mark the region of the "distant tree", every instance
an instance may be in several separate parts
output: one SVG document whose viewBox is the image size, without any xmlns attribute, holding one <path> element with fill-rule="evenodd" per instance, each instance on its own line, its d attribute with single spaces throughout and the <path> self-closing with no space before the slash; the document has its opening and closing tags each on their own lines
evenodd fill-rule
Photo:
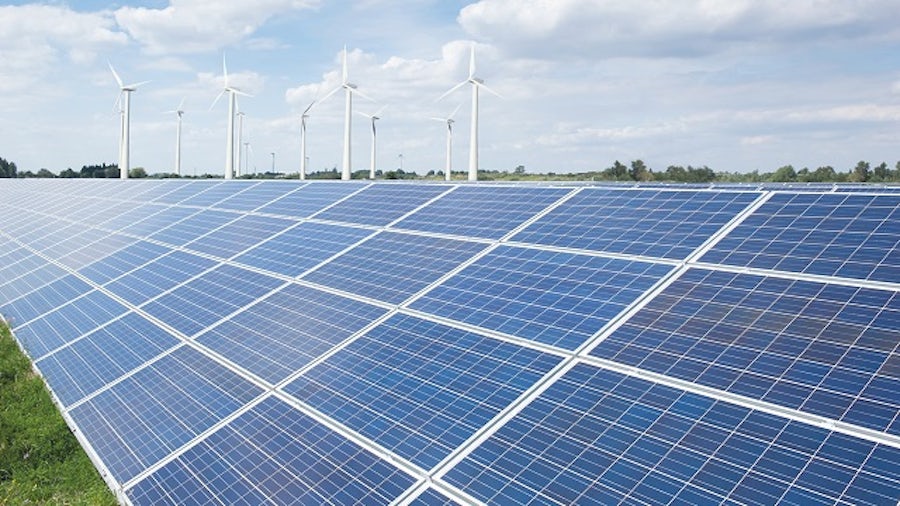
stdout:
<svg viewBox="0 0 900 506">
<path fill-rule="evenodd" d="M 663 179 L 670 181 L 682 182 L 687 181 L 687 173 L 686 169 L 682 166 L 670 165 L 666 170 L 663 175 Z"/>
<path fill-rule="evenodd" d="M 136 167 L 131 169 L 130 169 L 128 174 L 130 178 L 147 178 L 147 173 L 143 167 Z"/>
<path fill-rule="evenodd" d="M 642 160 L 638 159 L 631 162 L 631 167 L 629 171 L 629 175 L 632 180 L 637 181 L 649 181 L 653 179 L 653 175 L 651 170 L 647 168 L 645 164 Z"/>
<path fill-rule="evenodd" d="M 601 177 L 605 179 L 621 181 L 629 180 L 630 179 L 628 167 L 616 160 L 613 165 L 613 166 L 606 169 L 601 173 Z"/>
<path fill-rule="evenodd" d="M 871 180 L 881 182 L 889 181 L 891 178 L 890 170 L 885 162 L 883 162 L 875 167 L 872 172 L 872 176 Z"/>
<path fill-rule="evenodd" d="M 120 171 L 119 167 L 115 166 L 108 166 L 104 171 L 104 176 L 102 177 L 109 178 L 120 178 Z"/>
<path fill-rule="evenodd" d="M 0 157 L 0 178 L 14 178 L 18 177 L 16 164 L 8 161 Z"/>
<path fill-rule="evenodd" d="M 851 172 L 848 179 L 852 182 L 865 182 L 869 180 L 870 174 L 870 167 L 869 163 L 861 160 Z"/>
<path fill-rule="evenodd" d="M 518 165 L 514 170 L 514 174 L 519 175 L 524 175 L 526 171 L 525 166 L 523 165 Z"/>
<path fill-rule="evenodd" d="M 79 174 L 72 169 L 68 168 L 60 172 L 59 177 L 62 178 L 76 178 L 80 177 Z"/>
<path fill-rule="evenodd" d="M 793 182 L 797 181 L 797 173 L 792 165 L 785 165 L 776 170 L 772 176 L 771 180 L 774 182 Z"/>
<path fill-rule="evenodd" d="M 56 177 L 54 173 L 45 168 L 42 168 L 37 172 L 36 177 L 41 178 L 54 178 Z"/>
</svg>

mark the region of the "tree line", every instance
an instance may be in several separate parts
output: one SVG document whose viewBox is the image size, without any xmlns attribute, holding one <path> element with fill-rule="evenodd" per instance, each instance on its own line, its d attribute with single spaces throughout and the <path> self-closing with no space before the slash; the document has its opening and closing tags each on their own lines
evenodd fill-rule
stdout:
<svg viewBox="0 0 900 506">
<path fill-rule="evenodd" d="M 763 183 L 767 182 L 784 183 L 822 183 L 843 182 L 900 183 L 900 160 L 891 169 L 885 161 L 873 167 L 868 161 L 860 161 L 847 171 L 836 170 L 833 166 L 822 166 L 815 169 L 803 168 L 797 170 L 791 165 L 786 165 L 770 172 L 738 172 L 716 171 L 707 166 L 671 165 L 664 170 L 654 170 L 638 158 L 627 165 L 617 160 L 609 167 L 602 170 L 572 173 L 529 173 L 522 164 L 511 170 L 479 170 L 479 180 L 537 180 L 647 182 L 704 183 L 724 182 L 735 183 Z M 15 163 L 0 157 L 0 178 L 53 178 L 120 178 L 119 166 L 112 164 L 83 165 L 79 171 L 68 168 L 56 174 L 45 168 L 36 171 L 19 171 Z M 377 177 L 387 179 L 443 179 L 443 171 L 430 171 L 423 177 L 412 171 L 401 170 L 377 171 Z M 309 179 L 336 179 L 340 177 L 336 167 L 309 174 Z M 298 174 L 271 173 L 267 172 L 246 177 L 261 178 L 296 178 Z M 129 178 L 149 177 L 145 169 L 137 166 L 129 171 Z M 351 175 L 355 180 L 368 178 L 368 170 L 358 170 Z M 162 173 L 150 177 L 179 177 L 173 174 Z M 466 177 L 464 171 L 454 172 L 456 178 Z M 202 178 L 217 177 L 205 173 Z"/>
</svg>

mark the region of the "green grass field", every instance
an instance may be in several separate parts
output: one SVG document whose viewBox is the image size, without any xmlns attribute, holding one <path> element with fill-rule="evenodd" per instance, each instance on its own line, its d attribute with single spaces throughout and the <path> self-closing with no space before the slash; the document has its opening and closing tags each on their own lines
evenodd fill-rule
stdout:
<svg viewBox="0 0 900 506">
<path fill-rule="evenodd" d="M 30 504 L 91 505 L 116 505 L 116 501 L 52 402 L 41 378 L 33 373 L 29 359 L 22 354 L 7 327 L 0 322 L 0 505 Z"/>
</svg>

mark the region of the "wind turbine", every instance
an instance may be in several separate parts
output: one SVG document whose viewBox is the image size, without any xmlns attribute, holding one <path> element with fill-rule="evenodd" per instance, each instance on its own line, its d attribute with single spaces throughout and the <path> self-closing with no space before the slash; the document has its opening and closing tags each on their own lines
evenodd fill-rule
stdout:
<svg viewBox="0 0 900 506">
<path fill-rule="evenodd" d="M 301 158 L 301 162 L 299 178 L 301 180 L 305 180 L 305 176 L 307 172 L 306 139 L 307 118 L 309 117 L 309 113 L 317 102 L 317 100 L 313 100 L 306 108 L 301 115 L 301 127 L 300 131 L 301 149 L 300 154 Z"/>
<path fill-rule="evenodd" d="M 176 109 L 171 111 L 167 111 L 167 113 L 175 113 L 177 116 L 176 139 L 175 154 L 175 172 L 179 177 L 181 174 L 181 148 L 182 126 L 182 117 L 184 113 L 183 106 L 186 98 L 183 98 Z"/>
<path fill-rule="evenodd" d="M 376 127 L 375 122 L 380 119 L 380 115 L 383 111 L 385 107 L 384 106 L 371 115 L 360 112 L 357 113 L 370 119 L 371 123 L 371 144 L 370 167 L 370 173 L 369 178 L 375 180 L 376 154 Z"/>
<path fill-rule="evenodd" d="M 140 86 L 150 81 L 145 81 L 133 84 L 125 85 L 120 77 L 110 62 L 108 62 L 109 67 L 120 89 L 116 103 L 120 104 L 124 103 L 124 107 L 121 108 L 122 114 L 120 129 L 121 134 L 119 159 L 120 179 L 127 179 L 130 168 L 130 101 L 131 93 Z M 121 99 L 124 95 L 124 100 Z"/>
<path fill-rule="evenodd" d="M 236 104 L 236 96 L 239 95 L 250 97 L 252 96 L 234 87 L 229 85 L 225 56 L 223 54 L 223 66 L 224 88 L 215 99 L 209 109 L 212 110 L 221 97 L 227 92 L 229 95 L 229 107 L 226 144 L 226 154 L 225 179 L 232 179 L 234 174 L 234 123 Z"/>
<path fill-rule="evenodd" d="M 453 118 L 463 104 L 459 104 L 449 116 L 445 118 L 432 117 L 431 119 L 446 123 L 447 127 L 446 155 L 445 172 L 445 180 L 450 182 L 451 178 L 452 156 L 452 126 L 455 121 Z"/>
<path fill-rule="evenodd" d="M 479 89 L 483 88 L 489 92 L 499 97 L 500 95 L 486 86 L 484 80 L 475 76 L 476 67 L 475 64 L 475 48 L 474 43 L 471 47 L 469 70 L 468 78 L 453 87 L 442 95 L 438 100 L 442 99 L 466 84 L 472 84 L 472 108 L 471 117 L 470 140 L 469 166 L 468 181 L 476 181 L 478 169 L 478 123 L 479 101 Z"/>
<path fill-rule="evenodd" d="M 342 81 L 341 85 L 330 92 L 322 99 L 322 102 L 341 89 L 345 89 L 345 113 L 344 136 L 342 171 L 342 180 L 349 180 L 351 171 L 351 134 L 352 98 L 353 94 L 357 94 L 364 98 L 375 101 L 359 91 L 356 85 L 349 82 L 349 78 L 347 56 L 347 49 L 345 44 L 342 55 Z"/>
</svg>

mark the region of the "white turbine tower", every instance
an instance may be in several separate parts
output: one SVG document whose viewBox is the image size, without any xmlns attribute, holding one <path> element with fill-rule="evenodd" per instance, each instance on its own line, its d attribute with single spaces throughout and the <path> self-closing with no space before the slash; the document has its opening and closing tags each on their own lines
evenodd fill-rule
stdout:
<svg viewBox="0 0 900 506">
<path fill-rule="evenodd" d="M 147 81 L 125 85 L 122 80 L 110 62 L 108 62 L 109 67 L 119 87 L 120 91 L 116 103 L 120 104 L 122 115 L 120 125 L 120 138 L 119 161 L 120 177 L 127 180 L 130 167 L 130 102 L 131 93 L 140 86 L 149 82 Z"/>
<path fill-rule="evenodd" d="M 357 113 L 371 120 L 371 142 L 370 165 L 370 173 L 369 178 L 375 180 L 376 164 L 376 127 L 375 122 L 380 119 L 380 115 L 383 111 L 385 107 L 381 107 L 378 111 L 371 115 L 360 112 Z"/>
<path fill-rule="evenodd" d="M 445 118 L 432 117 L 431 119 L 447 124 L 446 154 L 445 171 L 445 181 L 451 181 L 452 157 L 452 126 L 455 121 L 453 117 L 458 111 L 462 104 L 459 104 L 449 116 Z"/>
<path fill-rule="evenodd" d="M 238 143 L 237 147 L 238 151 L 237 161 L 235 175 L 239 177 L 242 173 L 242 167 L 241 163 L 242 159 L 243 128 L 243 121 L 245 114 L 244 112 L 239 110 L 239 104 L 238 109 L 237 115 L 238 119 Z"/>
<path fill-rule="evenodd" d="M 182 124 L 182 119 L 184 112 L 183 107 L 185 100 L 184 97 L 175 110 L 167 111 L 167 113 L 173 113 L 177 115 L 176 137 L 175 154 L 175 172 L 179 177 L 181 174 L 181 152 Z"/>
<path fill-rule="evenodd" d="M 306 139 L 307 120 L 309 117 L 309 113 L 317 102 L 315 99 L 306 107 L 301 116 L 301 123 L 300 134 L 301 148 L 300 155 L 301 159 L 299 176 L 300 180 L 304 180 L 307 172 Z"/>
<path fill-rule="evenodd" d="M 372 99 L 359 91 L 356 85 L 349 82 L 349 77 L 347 57 L 347 49 L 344 45 L 342 56 L 342 81 L 341 85 L 330 92 L 321 100 L 323 101 L 341 89 L 345 89 L 345 112 L 344 135 L 342 170 L 342 180 L 349 180 L 351 172 L 351 148 L 352 106 L 352 98 L 353 94 L 357 94 L 371 101 Z"/>
<path fill-rule="evenodd" d="M 212 110 L 218 101 L 225 93 L 229 93 L 229 107 L 227 128 L 226 147 L 225 179 L 232 179 L 234 174 L 234 124 L 236 104 L 236 96 L 241 95 L 249 97 L 253 96 L 243 92 L 237 88 L 230 86 L 228 79 L 227 68 L 224 55 L 223 56 L 223 67 L 224 87 L 211 105 L 210 110 Z"/>
<path fill-rule="evenodd" d="M 479 101 L 479 89 L 483 88 L 489 92 L 499 97 L 500 95 L 486 86 L 483 80 L 475 76 L 475 47 L 473 43 L 471 48 L 469 70 L 468 78 L 455 86 L 442 95 L 438 100 L 447 96 L 466 84 L 472 84 L 472 108 L 471 117 L 470 140 L 469 166 L 468 181 L 476 181 L 478 170 L 478 123 Z"/>
</svg>

